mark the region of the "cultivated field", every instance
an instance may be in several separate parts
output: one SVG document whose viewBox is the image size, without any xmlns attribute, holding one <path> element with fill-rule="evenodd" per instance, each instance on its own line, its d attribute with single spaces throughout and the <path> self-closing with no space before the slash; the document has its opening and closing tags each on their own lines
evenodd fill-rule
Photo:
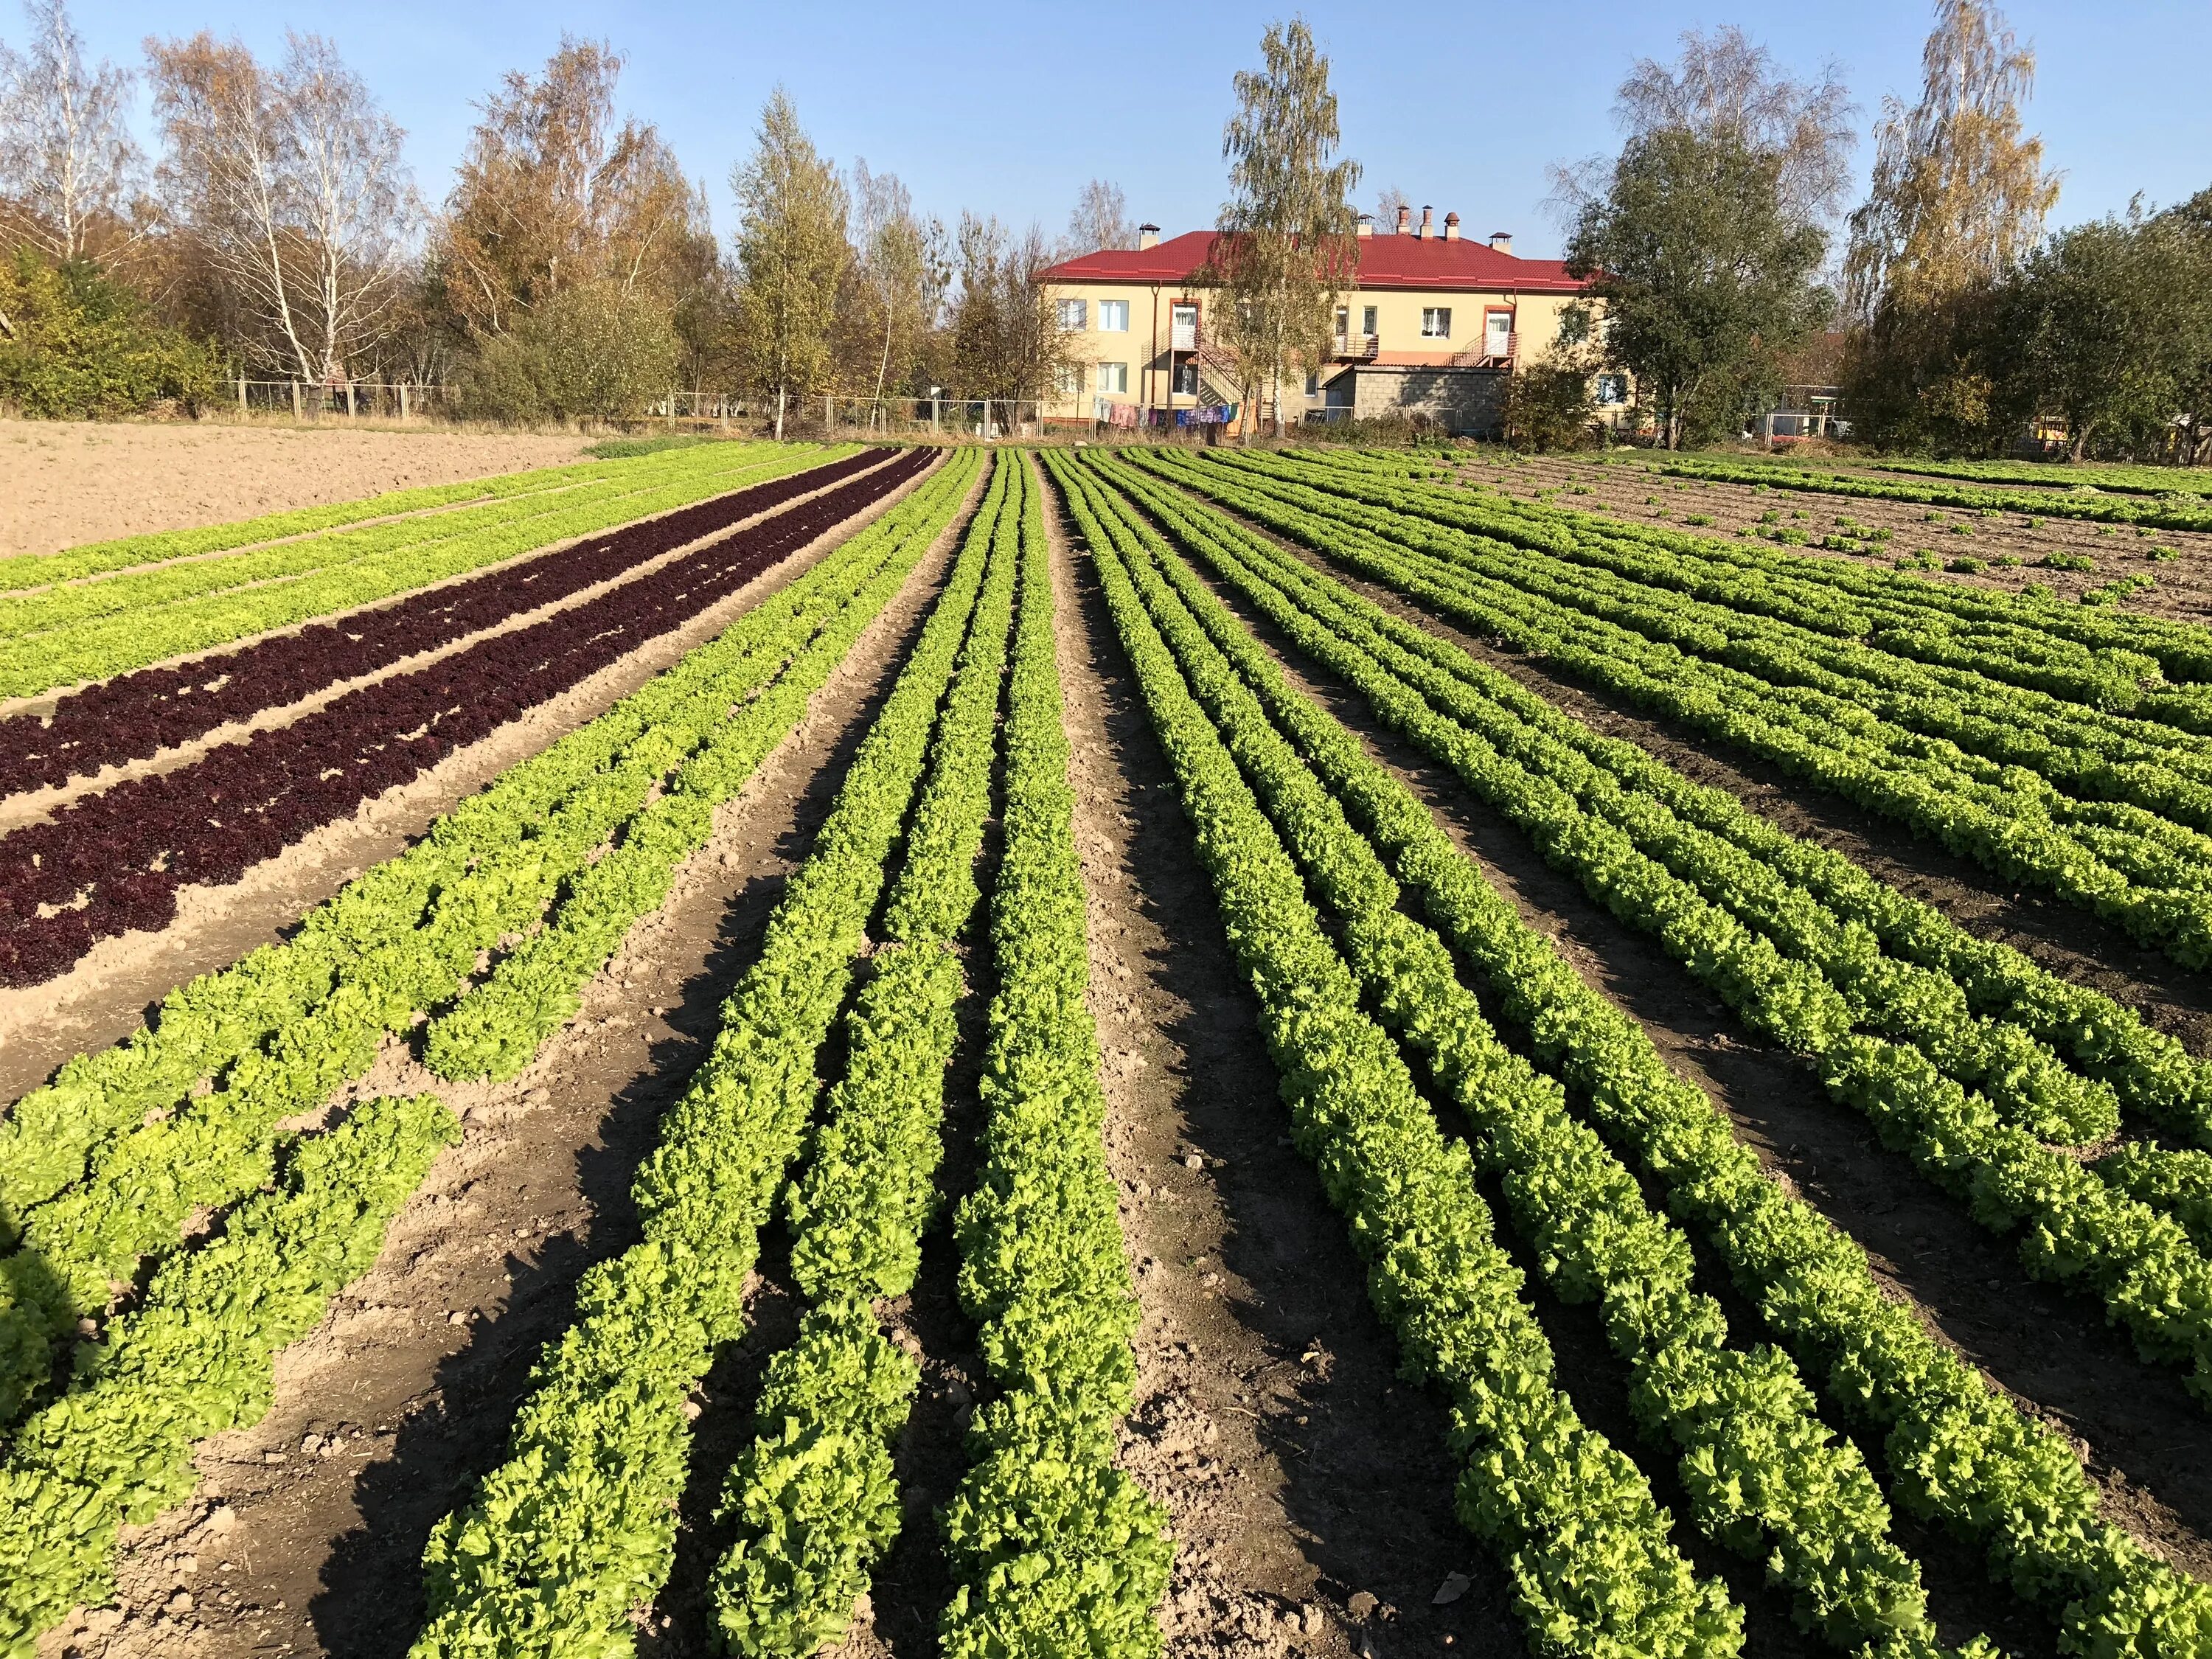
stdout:
<svg viewBox="0 0 2212 1659">
<path fill-rule="evenodd" d="M 1037 1655 L 2204 1655 L 2212 1626 L 2212 635 L 2194 621 L 2205 538 L 2186 502 L 2121 491 L 2034 516 L 1957 494 L 2010 481 L 1887 478 L 1872 500 L 1832 483 L 1354 452 L 901 450 L 727 444 L 597 462 L 11 562 L 0 605 L 0 1653 L 104 1656 Z M 1923 530 L 1957 520 L 1989 570 L 1896 569 Z"/>
</svg>

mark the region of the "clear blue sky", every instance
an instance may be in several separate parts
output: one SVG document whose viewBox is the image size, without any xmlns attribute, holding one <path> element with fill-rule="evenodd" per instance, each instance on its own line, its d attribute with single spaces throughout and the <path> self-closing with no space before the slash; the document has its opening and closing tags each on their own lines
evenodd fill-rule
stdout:
<svg viewBox="0 0 2212 1659">
<path fill-rule="evenodd" d="M 480 99 L 504 70 L 540 65 L 564 30 L 610 40 L 631 59 L 621 91 L 625 110 L 657 122 L 691 173 L 707 179 L 719 224 L 728 228 L 728 170 L 747 149 L 762 100 L 781 81 L 818 144 L 842 164 L 857 155 L 906 179 L 921 210 L 951 220 L 965 206 L 1058 233 L 1084 180 L 1103 175 L 1125 188 L 1133 214 L 1177 232 L 1212 222 L 1224 190 L 1218 145 L 1235 70 L 1250 64 L 1277 4 L 1086 4 L 675 3 L 647 6 L 533 0 L 74 0 L 92 52 L 136 64 L 142 37 L 211 29 L 273 56 L 287 27 L 328 33 L 409 131 L 409 154 L 425 197 L 441 198 Z M 1559 233 L 1542 209 L 1547 163 L 1613 149 L 1612 90 L 1638 55 L 1670 56 L 1682 31 L 1737 22 L 1801 71 L 1837 58 L 1869 130 L 1885 93 L 1913 94 L 1929 9 L 1919 0 L 1856 0 L 1853 4 L 1453 3 L 1407 0 L 1400 5 L 1310 4 L 1305 12 L 1333 60 L 1347 152 L 1364 164 L 1364 204 L 1384 185 L 1462 216 L 1470 235 L 1513 230 L 1521 253 L 1556 253 Z M 2027 118 L 2065 179 L 2057 223 L 2119 211 L 2137 190 L 2163 204 L 2212 182 L 2202 144 L 2203 65 L 2212 61 L 2212 4 L 2206 0 L 2116 0 L 2105 5 L 2014 0 L 2007 15 L 2039 52 L 2039 78 Z M 21 38 L 10 0 L 0 6 L 0 40 Z"/>
</svg>

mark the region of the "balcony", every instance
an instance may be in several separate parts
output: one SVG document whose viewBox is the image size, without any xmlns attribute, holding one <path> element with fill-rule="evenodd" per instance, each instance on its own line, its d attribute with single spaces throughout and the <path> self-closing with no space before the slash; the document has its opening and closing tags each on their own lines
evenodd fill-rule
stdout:
<svg viewBox="0 0 2212 1659">
<path fill-rule="evenodd" d="M 1454 355 L 1450 360 L 1450 366 L 1458 368 L 1511 368 L 1517 360 L 1518 334 L 1516 331 L 1505 333 L 1503 337 L 1491 336 L 1480 343 Z"/>
<path fill-rule="evenodd" d="M 1351 336 L 1340 334 L 1334 337 L 1332 356 L 1335 361 L 1353 362 L 1373 362 L 1379 354 L 1379 337 L 1375 335 Z"/>
</svg>

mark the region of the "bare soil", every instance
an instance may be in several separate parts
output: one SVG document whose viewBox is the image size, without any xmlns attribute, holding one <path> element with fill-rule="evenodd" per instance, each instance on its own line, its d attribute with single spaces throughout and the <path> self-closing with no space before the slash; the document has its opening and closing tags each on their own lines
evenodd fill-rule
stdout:
<svg viewBox="0 0 2212 1659">
<path fill-rule="evenodd" d="M 0 554 L 50 552 L 82 543 L 230 521 L 273 512 L 357 499 L 394 489 L 431 485 L 575 461 L 592 439 L 579 435 L 248 426 L 9 421 L 0 421 Z"/>
<path fill-rule="evenodd" d="M 760 931 L 811 839 L 941 580 L 953 537 L 948 532 L 813 701 L 807 715 L 734 799 L 718 810 L 714 839 L 680 869 L 670 895 L 586 988 L 582 1010 L 508 1083 L 450 1085 L 426 1072 L 409 1041 L 389 1040 L 374 1069 L 348 1097 L 432 1091 L 461 1111 L 465 1133 L 396 1220 L 377 1266 L 334 1301 L 317 1331 L 279 1356 L 273 1407 L 257 1425 L 202 1443 L 202 1489 L 192 1501 L 126 1534 L 115 1606 L 82 1614 L 40 1644 L 46 1659 L 204 1659 L 286 1651 L 379 1659 L 403 1655 L 423 1619 L 420 1557 L 430 1530 L 500 1458 L 532 1363 L 571 1322 L 577 1279 L 636 1238 L 629 1184 L 665 1109 L 678 1096 L 720 1028 L 720 1006 L 757 949 Z M 774 1307 L 755 1306 L 756 1341 L 776 1325 Z M 708 1388 L 710 1416 L 728 1386 L 720 1372 Z"/>
<path fill-rule="evenodd" d="M 2039 581 L 2068 604 L 2088 589 L 2134 573 L 2151 576 L 2158 585 L 2117 600 L 2118 609 L 2187 621 L 2212 621 L 2212 534 L 2109 526 L 2075 520 L 2038 518 L 2009 511 L 1991 518 L 1970 511 L 1787 489 L 1778 482 L 1764 491 L 1745 484 L 1657 476 L 1631 465 L 1546 455 L 1506 462 L 1486 458 L 1460 467 L 1461 477 L 1560 508 L 1730 539 L 1772 514 L 1781 526 L 1806 532 L 1814 543 L 1849 523 L 1891 532 L 1888 540 L 1868 544 L 1866 554 L 1836 553 L 1810 544 L 1781 550 L 1885 569 L 1925 550 L 1945 566 L 1962 559 L 1982 562 L 1982 571 L 1925 571 L 1924 579 L 2012 593 Z M 2054 553 L 2087 555 L 2096 567 L 2089 572 L 2048 568 L 2041 562 Z M 2171 548 L 2178 557 L 2155 560 L 2154 547 Z M 1745 538 L 1749 547 L 1774 549 L 1772 542 Z"/>
</svg>

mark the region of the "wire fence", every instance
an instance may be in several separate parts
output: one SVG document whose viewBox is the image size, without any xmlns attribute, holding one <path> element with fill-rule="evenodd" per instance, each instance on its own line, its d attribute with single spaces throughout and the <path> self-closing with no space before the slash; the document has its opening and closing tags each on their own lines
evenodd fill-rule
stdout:
<svg viewBox="0 0 2212 1659">
<path fill-rule="evenodd" d="M 451 389 L 435 383 L 348 381 L 322 385 L 296 380 L 263 380 L 238 376 L 228 382 L 240 415 L 288 416 L 299 420 L 336 418 L 385 422 L 435 418 L 450 415 Z"/>
</svg>

